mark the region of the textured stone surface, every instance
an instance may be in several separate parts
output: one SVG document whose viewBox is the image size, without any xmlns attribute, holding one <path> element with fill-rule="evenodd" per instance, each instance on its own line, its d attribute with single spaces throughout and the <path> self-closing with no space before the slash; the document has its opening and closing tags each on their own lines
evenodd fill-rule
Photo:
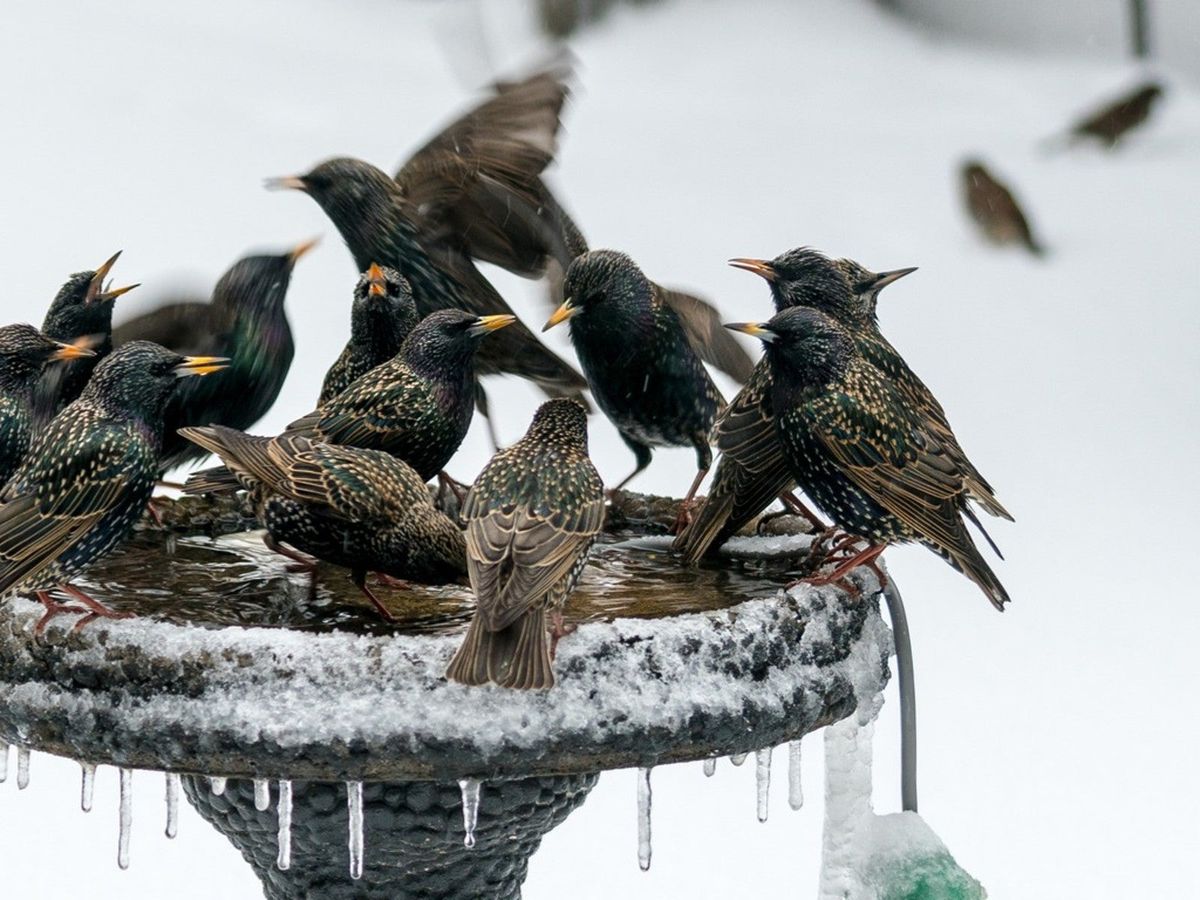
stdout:
<svg viewBox="0 0 1200 900">
<path fill-rule="evenodd" d="M 518 898 L 530 858 L 544 836 L 582 803 L 598 778 L 594 774 L 487 782 L 481 788 L 475 847 L 465 848 L 460 789 L 456 783 L 416 782 L 366 783 L 363 788 L 365 845 L 363 877 L 356 881 L 349 877 L 347 791 L 342 782 L 293 782 L 292 866 L 285 872 L 277 869 L 277 784 L 271 785 L 271 806 L 263 812 L 254 807 L 252 782 L 231 779 L 222 795 L 214 795 L 206 778 L 184 778 L 184 792 L 194 807 L 236 846 L 258 875 L 269 899 L 383 897 L 399 900 L 440 900 L 444 898 Z"/>
</svg>

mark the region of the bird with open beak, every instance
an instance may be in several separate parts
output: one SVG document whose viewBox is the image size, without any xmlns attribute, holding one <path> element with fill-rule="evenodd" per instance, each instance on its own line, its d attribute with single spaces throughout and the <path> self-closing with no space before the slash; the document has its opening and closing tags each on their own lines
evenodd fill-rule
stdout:
<svg viewBox="0 0 1200 900">
<path fill-rule="evenodd" d="M 72 344 L 85 340 L 94 353 L 47 370 L 36 389 L 33 404 L 35 427 L 44 425 L 65 406 L 79 396 L 96 366 L 113 349 L 112 316 L 116 299 L 139 286 L 135 284 L 114 288 L 105 281 L 122 252 L 117 251 L 95 270 L 80 271 L 70 276 L 54 297 L 43 321 L 41 332 L 51 339 Z"/>
</svg>

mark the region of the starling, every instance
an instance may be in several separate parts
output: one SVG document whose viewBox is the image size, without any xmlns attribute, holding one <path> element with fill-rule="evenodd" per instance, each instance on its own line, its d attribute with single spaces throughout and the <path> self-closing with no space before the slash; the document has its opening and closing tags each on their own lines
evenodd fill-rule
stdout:
<svg viewBox="0 0 1200 900">
<path fill-rule="evenodd" d="M 1131 93 L 1124 96 L 1082 119 L 1072 126 L 1069 137 L 1070 142 L 1091 138 L 1100 141 L 1107 149 L 1112 149 L 1129 132 L 1146 121 L 1153 106 L 1163 94 L 1162 84 L 1151 82 L 1141 86 Z"/>
<path fill-rule="evenodd" d="M 0 485 L 8 481 L 29 450 L 33 428 L 33 393 L 45 366 L 52 361 L 66 361 L 94 356 L 95 352 L 80 344 L 70 344 L 52 340 L 28 324 L 15 324 L 0 328 Z"/>
<path fill-rule="evenodd" d="M 39 633 L 51 616 L 60 611 L 87 612 L 80 625 L 97 616 L 114 617 L 114 613 L 72 585 L 69 580 L 121 544 L 143 512 L 156 482 L 163 433 L 165 405 L 179 377 L 204 374 L 224 368 L 225 360 L 211 357 L 185 357 L 152 343 L 136 341 L 116 349 L 96 369 L 80 397 L 61 411 L 35 438 L 29 453 L 0 493 L 0 594 L 34 592 L 48 611 L 36 628 Z M 64 606 L 53 600 L 48 592 L 56 587 L 65 592 L 84 607 Z"/>
<path fill-rule="evenodd" d="M 769 322 L 729 325 L 763 340 L 772 374 L 771 392 L 776 432 L 792 474 L 805 493 L 849 535 L 868 541 L 867 549 L 850 557 L 823 581 L 837 580 L 857 565 L 871 562 L 890 543 L 916 541 L 928 547 L 977 584 L 997 609 L 1002 609 L 1009 596 L 975 546 L 964 523 L 968 494 L 961 470 L 922 411 L 914 408 L 897 385 L 863 356 L 850 332 L 829 316 L 814 308 L 792 307 L 776 314 Z"/>
<path fill-rule="evenodd" d="M 629 256 L 612 250 L 595 250 L 576 257 L 567 270 L 563 288 L 565 300 L 547 322 L 543 331 L 569 320 L 569 332 L 595 400 L 636 456 L 635 469 L 615 487 L 620 490 L 649 464 L 654 446 L 693 446 L 696 452 L 698 472 L 687 495 L 689 502 L 712 462 L 708 433 L 724 401 L 692 345 L 673 307 L 664 300 L 662 289 L 647 278 Z"/>
<path fill-rule="evenodd" d="M 969 160 L 961 167 L 961 177 L 963 197 L 969 214 L 989 241 L 998 245 L 1021 243 L 1036 256 L 1043 256 L 1045 251 L 1041 244 L 1034 238 L 1026 216 L 1008 188 L 991 174 L 979 160 Z"/>
<path fill-rule="evenodd" d="M 301 435 L 320 442 L 384 451 L 404 461 L 426 481 L 441 471 L 464 439 L 473 415 L 474 356 L 483 336 L 509 325 L 514 317 L 506 315 L 477 317 L 458 310 L 443 310 L 426 317 L 405 340 L 397 356 L 359 378 L 333 399 L 287 427 L 284 436 Z M 195 473 L 187 482 L 188 493 L 222 492 L 239 486 L 223 466 Z"/>
<path fill-rule="evenodd" d="M 351 338 L 325 377 L 318 402 L 324 404 L 365 373 L 395 356 L 403 341 L 419 322 L 409 283 L 394 269 L 373 264 L 360 277 L 355 287 L 351 318 Z"/>
<path fill-rule="evenodd" d="M 478 605 L 465 639 L 446 670 L 448 679 L 473 685 L 491 681 L 510 689 L 546 689 L 554 684 L 552 662 L 557 641 L 567 630 L 562 623 L 562 609 L 585 565 L 588 553 L 603 525 L 605 510 L 602 482 L 588 455 L 586 413 L 581 405 L 566 398 L 543 403 L 524 438 L 498 454 L 483 469 L 467 497 L 463 513 L 467 526 L 467 567 Z M 547 614 L 554 624 L 551 639 L 547 641 Z"/>
<path fill-rule="evenodd" d="M 35 391 L 34 407 L 35 427 L 42 427 L 63 408 L 79 396 L 96 366 L 113 349 L 112 314 L 116 298 L 138 286 L 137 284 L 114 289 L 103 283 L 120 255 L 119 250 L 97 269 L 75 273 L 66 281 L 53 300 L 43 322 L 41 332 L 53 340 L 74 344 L 85 338 L 96 354 L 79 358 L 46 371 Z"/>
<path fill-rule="evenodd" d="M 181 354 L 228 357 L 230 366 L 221 379 L 198 379 L 181 386 L 171 397 L 166 408 L 166 430 L 161 461 L 162 472 L 204 458 L 203 450 L 176 434 L 181 426 L 221 424 L 240 429 L 249 428 L 271 409 L 287 375 L 294 355 L 293 337 L 283 304 L 295 262 L 317 243 L 311 239 L 282 254 L 248 256 L 238 261 L 218 280 L 209 303 L 191 302 L 167 305 L 130 321 L 115 329 L 116 345 L 135 340 L 151 340 Z"/>
<path fill-rule="evenodd" d="M 417 151 L 393 178 L 366 162 L 350 158 L 331 158 L 305 174 L 269 180 L 268 186 L 300 190 L 314 198 L 337 227 L 361 271 L 374 262 L 396 268 L 410 283 L 419 314 L 424 317 L 439 309 L 455 308 L 479 314 L 512 311 L 475 265 L 472 257 L 499 264 L 521 275 L 539 274 L 548 257 L 570 260 L 569 243 L 577 232 L 539 178 L 552 157 L 566 88 L 557 72 L 547 72 L 516 83 L 497 85 L 495 97 L 449 125 Z M 580 374 L 541 344 L 529 329 L 520 323 L 484 347 L 479 360 L 479 374 L 511 373 L 534 381 L 550 395 L 577 395 L 586 385 Z M 481 390 L 478 398 L 486 415 L 486 400 Z"/>
<path fill-rule="evenodd" d="M 267 530 L 267 545 L 283 551 L 282 544 L 351 570 L 353 581 L 387 619 L 395 618 L 364 582 L 368 571 L 418 583 L 441 584 L 454 581 L 467 574 L 463 533 L 446 515 L 436 509 L 423 480 L 409 465 L 384 452 L 318 443 L 296 434 L 277 438 L 255 437 L 221 426 L 182 429 L 183 436 L 220 457 L 254 497 L 259 520 Z"/>
<path fill-rule="evenodd" d="M 880 290 L 916 269 L 912 267 L 874 273 L 850 259 L 831 260 L 811 248 L 797 248 L 768 261 L 743 258 L 731 261 L 733 265 L 754 272 L 768 281 L 777 311 L 800 305 L 816 308 L 831 316 L 853 335 L 860 354 L 899 386 L 914 408 L 920 410 L 960 466 L 972 498 L 991 514 L 1011 519 L 982 475 L 974 468 L 959 445 L 939 402 L 880 331 L 874 310 Z M 764 358 L 714 428 L 714 440 L 722 455 L 705 505 L 673 546 L 690 561 L 695 561 L 737 531 L 794 483 L 774 432 L 770 368 Z"/>
</svg>

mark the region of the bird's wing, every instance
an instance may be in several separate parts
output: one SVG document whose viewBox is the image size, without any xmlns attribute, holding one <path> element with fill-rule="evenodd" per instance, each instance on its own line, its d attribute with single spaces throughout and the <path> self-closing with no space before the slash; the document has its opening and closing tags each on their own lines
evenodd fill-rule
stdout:
<svg viewBox="0 0 1200 900">
<path fill-rule="evenodd" d="M 113 329 L 114 347 L 135 340 L 147 340 L 160 344 L 181 355 L 221 355 L 220 328 L 215 327 L 212 306 L 205 302 L 187 301 L 167 304 L 121 324 Z"/>
<path fill-rule="evenodd" d="M 0 497 L 0 593 L 45 566 L 80 539 L 111 508 L 130 485 L 132 474 L 144 465 L 144 450 L 114 424 L 94 421 L 85 416 L 67 422 L 60 416 L 38 441 L 38 447 L 66 446 L 71 435 L 85 429 L 92 439 L 68 454 L 37 453 L 15 474 Z"/>
<path fill-rule="evenodd" d="M 479 615 L 490 630 L 499 630 L 508 626 L 543 598 L 548 591 L 569 575 L 602 527 L 604 516 L 604 501 L 600 499 L 585 503 L 575 509 L 543 516 L 525 505 L 494 508 L 480 516 L 469 497 L 463 515 L 468 520 L 466 536 L 469 575 L 477 598 Z"/>
<path fill-rule="evenodd" d="M 654 285 L 664 304 L 674 311 L 692 348 L 700 358 L 724 372 L 740 383 L 744 383 L 749 377 L 754 368 L 754 363 L 747 351 L 741 346 L 730 331 L 722 326 L 722 318 L 718 310 L 705 300 L 685 292 Z"/>
<path fill-rule="evenodd" d="M 424 483 L 411 467 L 386 453 L 312 442 L 305 438 L 284 436 L 273 441 L 269 452 L 285 477 L 277 489 L 285 496 L 307 504 L 323 506 L 336 517 L 349 521 L 391 523 L 411 515 L 414 507 L 429 500 Z"/>
<path fill-rule="evenodd" d="M 398 378 L 370 377 L 371 373 L 353 383 L 326 405 L 295 421 L 284 432 L 288 435 L 300 434 L 329 443 L 369 448 L 377 446 L 380 440 L 411 423 L 413 412 L 422 404 L 422 385 L 410 371 L 402 370 Z M 378 367 L 374 372 L 384 376 Z"/>
<path fill-rule="evenodd" d="M 857 394 L 836 394 L 826 402 L 806 406 L 806 416 L 814 434 L 846 476 L 884 508 L 921 535 L 945 546 L 955 546 L 961 525 L 957 512 L 964 496 L 962 473 L 935 435 L 926 428 L 918 416 L 903 405 L 902 396 L 883 379 L 874 375 L 859 382 L 869 384 L 867 404 Z M 877 407 L 890 410 L 886 419 L 876 414 Z"/>
<path fill-rule="evenodd" d="M 411 156 L 395 176 L 427 245 L 447 241 L 463 246 L 469 254 L 531 278 L 540 275 L 548 258 L 556 258 L 565 266 L 577 251 L 570 247 L 579 231 L 539 177 L 555 155 L 562 107 L 568 94 L 569 64 L 559 63 L 517 82 L 496 83 L 492 96 L 444 128 Z"/>
</svg>

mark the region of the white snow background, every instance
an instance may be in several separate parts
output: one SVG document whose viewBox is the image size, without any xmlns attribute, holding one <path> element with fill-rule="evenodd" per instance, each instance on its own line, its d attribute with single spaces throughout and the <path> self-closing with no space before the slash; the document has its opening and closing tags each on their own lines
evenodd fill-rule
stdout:
<svg viewBox="0 0 1200 900">
<path fill-rule="evenodd" d="M 922 270 L 883 293 L 882 327 L 944 402 L 963 444 L 1019 521 L 992 527 L 1008 558 L 996 567 L 1015 601 L 999 616 L 971 584 L 923 549 L 891 549 L 886 557 L 907 599 L 917 658 L 922 814 L 993 898 L 1200 897 L 1197 765 L 1195 536 L 1200 312 L 1200 94 L 1177 78 L 1152 122 L 1113 155 L 1087 149 L 1045 157 L 1036 145 L 1077 113 L 1136 81 L 1133 64 L 1020 54 L 939 40 L 864 2 L 676 2 L 617 14 L 576 41 L 580 84 L 552 178 L 593 244 L 627 250 L 653 278 L 707 293 L 731 320 L 769 316 L 766 286 L 724 261 L 809 244 L 879 269 L 918 265 Z M 270 433 L 309 408 L 346 334 L 354 267 L 332 226 L 309 198 L 261 190 L 262 177 L 298 172 L 330 154 L 353 154 L 390 168 L 475 96 L 469 88 L 534 61 L 538 47 L 522 3 L 417 4 L 390 2 L 6 3 L 0 46 L 3 321 L 38 321 L 64 277 L 124 249 L 115 277 L 145 285 L 118 302 L 127 317 L 186 276 L 205 287 L 240 254 L 325 234 L 324 245 L 299 263 L 288 302 L 299 353 L 279 403 L 257 430 Z M 786 754 L 777 752 L 770 822 L 755 822 L 754 767 L 667 766 L 654 772 L 653 869 L 637 870 L 633 772 L 611 773 L 531 860 L 527 898 L 810 897 L 816 892 L 821 827 L 820 739 L 805 741 L 807 807 L 795 814 L 786 805 Z M 257 897 L 259 886 L 234 849 L 187 808 L 175 842 L 163 839 L 162 776 L 136 774 L 132 869 L 116 869 L 116 772 L 100 770 L 93 813 L 78 812 L 78 767 L 36 754 L 29 790 L 0 786 L 0 880 L 4 897 Z M 960 211 L 955 166 L 965 154 L 979 154 L 1012 182 L 1051 251 L 1044 261 L 983 246 Z M 899 803 L 896 704 L 891 690 L 876 735 L 876 809 L 887 813 Z M 692 476 L 691 450 L 661 451 L 637 488 L 680 494 Z M 520 383 L 493 384 L 504 440 L 519 436 L 539 398 Z M 607 480 L 623 476 L 633 459 L 606 421 L 592 418 L 592 453 Z M 497 274 L 494 282 L 532 326 L 545 319 L 539 287 Z M 471 479 L 488 457 L 489 445 L 478 422 L 450 470 Z M 569 353 L 564 328 L 548 339 Z"/>
</svg>

